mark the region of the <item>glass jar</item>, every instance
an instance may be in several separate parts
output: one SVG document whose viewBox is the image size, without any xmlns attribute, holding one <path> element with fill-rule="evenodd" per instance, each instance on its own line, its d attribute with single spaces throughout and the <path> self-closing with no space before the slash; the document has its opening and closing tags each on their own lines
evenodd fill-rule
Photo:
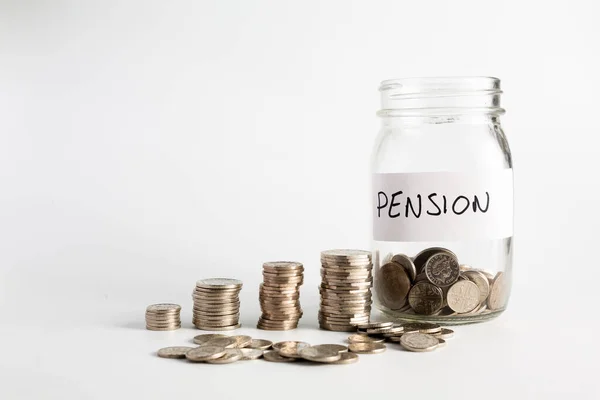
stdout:
<svg viewBox="0 0 600 400">
<path fill-rule="evenodd" d="M 511 288 L 513 229 L 513 181 L 511 153 L 499 119 L 504 112 L 500 105 L 500 80 L 492 77 L 462 77 L 458 78 L 412 78 L 383 81 L 380 87 L 382 108 L 378 113 L 382 120 L 382 127 L 376 140 L 372 159 L 374 305 L 393 319 L 457 324 L 484 321 L 498 316 L 506 307 Z"/>
</svg>

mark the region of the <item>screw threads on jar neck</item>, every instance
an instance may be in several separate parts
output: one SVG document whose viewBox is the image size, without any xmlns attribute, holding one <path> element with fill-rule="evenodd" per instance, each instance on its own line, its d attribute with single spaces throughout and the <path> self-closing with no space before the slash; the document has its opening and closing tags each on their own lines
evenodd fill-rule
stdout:
<svg viewBox="0 0 600 400">
<path fill-rule="evenodd" d="M 501 115 L 505 112 L 500 106 L 500 97 L 502 93 L 500 89 L 500 80 L 492 77 L 433 77 L 431 78 L 411 78 L 387 80 L 382 82 L 380 87 L 382 108 L 377 114 L 382 117 L 422 116 L 429 115 L 489 114 Z"/>
</svg>

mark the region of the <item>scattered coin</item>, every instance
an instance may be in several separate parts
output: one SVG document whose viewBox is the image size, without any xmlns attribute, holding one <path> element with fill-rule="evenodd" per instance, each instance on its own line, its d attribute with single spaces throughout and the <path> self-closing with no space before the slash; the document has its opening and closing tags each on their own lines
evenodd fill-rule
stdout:
<svg viewBox="0 0 600 400">
<path fill-rule="evenodd" d="M 311 346 L 306 343 L 302 342 L 290 342 L 286 346 L 279 347 L 275 350 L 281 355 L 285 357 L 294 358 L 301 358 L 300 351 L 305 348 Z"/>
<path fill-rule="evenodd" d="M 355 335 L 350 335 L 348 338 L 348 342 L 351 343 L 381 343 L 385 342 L 383 338 L 377 338 L 359 334 L 353 334 Z"/>
<path fill-rule="evenodd" d="M 157 353 L 158 356 L 164 358 L 185 358 L 186 353 L 190 350 L 194 348 L 193 347 L 183 346 L 177 346 L 173 347 L 168 347 L 159 349 Z"/>
<path fill-rule="evenodd" d="M 404 323 L 404 331 L 408 333 L 410 332 L 431 333 L 436 333 L 441 332 L 442 328 L 439 324 L 422 322 L 416 323 Z"/>
<path fill-rule="evenodd" d="M 251 343 L 247 346 L 245 347 L 253 349 L 267 350 L 271 348 L 273 344 L 271 341 L 263 339 L 252 339 Z"/>
<path fill-rule="evenodd" d="M 439 345 L 439 340 L 433 336 L 428 334 L 416 332 L 412 332 L 402 335 L 400 342 L 401 346 L 410 351 L 417 352 L 423 352 L 435 350 Z"/>
<path fill-rule="evenodd" d="M 366 329 L 385 328 L 389 328 L 393 327 L 394 323 L 389 321 L 387 322 L 370 322 L 362 324 L 358 324 L 357 327 L 359 329 Z"/>
<path fill-rule="evenodd" d="M 445 328 L 441 328 L 440 332 L 436 333 L 433 333 L 432 335 L 439 339 L 448 339 L 453 337 L 454 335 L 454 331 L 450 329 Z"/>
<path fill-rule="evenodd" d="M 348 351 L 348 347 L 343 345 L 335 344 L 321 344 L 319 345 L 314 345 L 310 347 L 312 347 L 320 349 L 324 349 L 329 350 L 340 352 L 346 352 Z"/>
<path fill-rule="evenodd" d="M 185 356 L 189 361 L 198 362 L 203 362 L 208 360 L 217 358 L 221 357 L 225 355 L 227 349 L 219 346 L 211 346 L 205 345 L 193 349 L 186 352 Z"/>
<path fill-rule="evenodd" d="M 458 313 L 466 313 L 472 311 L 480 305 L 480 292 L 478 286 L 470 280 L 459 280 L 450 287 L 446 295 L 448 306 L 454 311 Z"/>
<path fill-rule="evenodd" d="M 237 344 L 237 340 L 232 337 L 226 336 L 222 337 L 217 337 L 212 339 L 203 345 L 206 346 L 216 346 L 226 348 L 235 348 Z"/>
<path fill-rule="evenodd" d="M 385 352 L 386 348 L 385 344 L 381 343 L 368 343 L 362 342 L 364 343 L 353 343 L 349 344 L 348 348 L 351 352 L 355 353 L 368 354 L 373 354 Z"/>
<path fill-rule="evenodd" d="M 223 337 L 227 337 L 226 335 L 220 334 L 201 334 L 203 335 L 198 335 L 194 337 L 193 342 L 199 345 L 201 345 L 205 344 L 211 340 L 216 338 Z"/>
<path fill-rule="evenodd" d="M 446 341 L 444 339 L 440 338 L 438 338 L 439 343 L 438 346 L 439 347 L 445 347 L 446 345 Z"/>
<path fill-rule="evenodd" d="M 334 349 L 329 348 L 325 347 L 309 346 L 302 348 L 299 352 L 299 356 L 304 359 L 309 361 L 327 363 L 336 361 L 340 360 L 341 356 L 340 352 Z"/>
<path fill-rule="evenodd" d="M 336 361 L 332 362 L 332 364 L 352 364 L 358 362 L 359 358 L 357 354 L 349 352 L 343 352 L 341 353 L 340 354 L 340 359 Z"/>
<path fill-rule="evenodd" d="M 246 348 L 240 348 L 242 349 L 238 349 L 242 352 L 242 360 L 253 360 L 261 358 L 263 355 L 263 350 L 258 349 Z"/>
<path fill-rule="evenodd" d="M 297 360 L 296 358 L 285 357 L 280 355 L 277 351 L 273 350 L 269 351 L 267 351 L 263 354 L 263 358 L 267 361 L 272 362 L 282 362 L 284 363 L 289 362 L 293 362 Z"/>
<path fill-rule="evenodd" d="M 237 335 L 232 337 L 236 342 L 235 347 L 238 348 L 244 348 L 251 344 L 252 340 L 253 339 L 249 336 L 245 335 Z"/>
<path fill-rule="evenodd" d="M 214 364 L 227 364 L 235 362 L 242 359 L 243 355 L 242 350 L 233 348 L 235 349 L 225 349 L 225 354 L 219 358 L 215 358 L 206 360 L 207 363 Z"/>
</svg>

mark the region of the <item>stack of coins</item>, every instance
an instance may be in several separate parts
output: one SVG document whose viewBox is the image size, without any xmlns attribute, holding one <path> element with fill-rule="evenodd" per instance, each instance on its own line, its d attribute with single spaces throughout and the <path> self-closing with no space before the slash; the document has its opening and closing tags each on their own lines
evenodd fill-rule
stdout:
<svg viewBox="0 0 600 400">
<path fill-rule="evenodd" d="M 408 314 L 446 317 L 455 315 L 468 316 L 490 313 L 504 308 L 508 297 L 507 286 L 503 272 L 499 272 L 495 275 L 483 270 L 475 269 L 465 265 L 460 265 L 456 255 L 448 249 L 435 247 L 425 249 L 412 258 L 403 254 L 389 255 L 377 272 L 375 282 L 378 300 L 385 308 Z"/>
<path fill-rule="evenodd" d="M 164 303 L 147 306 L 145 315 L 146 327 L 148 330 L 163 331 L 179 329 L 181 326 L 180 314 L 181 306 L 176 304 Z"/>
<path fill-rule="evenodd" d="M 267 330 L 288 330 L 297 328 L 299 319 L 301 318 L 303 313 L 300 305 L 299 294 L 299 289 L 303 282 L 303 274 L 304 268 L 302 264 L 298 262 L 291 262 L 282 261 L 278 262 L 267 262 L 263 264 L 263 282 L 259 288 L 259 298 L 262 314 L 258 321 L 257 328 Z"/>
<path fill-rule="evenodd" d="M 239 322 L 239 310 L 240 304 L 239 297 L 239 293 L 242 287 L 242 282 L 234 279 L 220 278 L 198 280 L 192 296 L 194 301 L 193 316 L 193 324 L 199 329 L 216 331 L 237 329 L 241 326 Z"/>
<path fill-rule="evenodd" d="M 363 250 L 330 250 L 321 252 L 321 272 L 322 282 L 319 288 L 321 297 L 320 308 L 318 316 L 319 324 L 322 329 L 337 331 L 356 331 L 356 324 L 368 322 L 370 317 L 371 303 L 372 270 L 371 253 Z"/>
</svg>

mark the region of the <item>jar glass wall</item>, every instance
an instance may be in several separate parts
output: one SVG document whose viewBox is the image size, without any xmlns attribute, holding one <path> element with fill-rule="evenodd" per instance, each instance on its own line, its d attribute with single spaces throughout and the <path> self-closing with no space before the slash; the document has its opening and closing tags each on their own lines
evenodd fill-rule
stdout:
<svg viewBox="0 0 600 400">
<path fill-rule="evenodd" d="M 474 77 L 470 78 L 415 78 L 384 81 L 381 86 L 382 110 L 378 113 L 382 121 L 382 127 L 376 140 L 372 157 L 374 234 L 373 249 L 375 306 L 394 319 L 427 321 L 454 324 L 475 322 L 494 318 L 505 309 L 509 296 L 512 277 L 512 160 L 508 144 L 500 124 L 500 116 L 505 112 L 500 106 L 500 82 L 497 78 Z"/>
</svg>

